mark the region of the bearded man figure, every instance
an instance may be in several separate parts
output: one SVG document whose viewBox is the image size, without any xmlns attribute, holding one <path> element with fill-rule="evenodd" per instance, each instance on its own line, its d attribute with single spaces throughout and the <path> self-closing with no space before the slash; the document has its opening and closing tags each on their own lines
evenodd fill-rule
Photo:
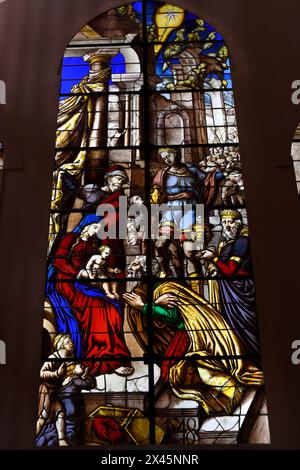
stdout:
<svg viewBox="0 0 300 470">
<path fill-rule="evenodd" d="M 76 196 L 84 201 L 84 208 L 88 209 L 88 213 L 84 216 L 78 225 L 74 228 L 73 232 L 79 234 L 83 231 L 86 226 L 93 224 L 101 224 L 103 230 L 105 226 L 112 232 L 119 233 L 119 198 L 124 194 L 123 189 L 124 185 L 129 182 L 126 170 L 120 165 L 113 165 L 106 170 L 104 176 L 104 186 L 100 187 L 95 184 L 89 184 L 83 187 L 77 184 L 75 179 L 71 175 L 66 173 L 64 177 L 64 183 L 69 193 L 73 192 Z M 109 258 L 111 267 L 125 269 L 125 259 L 124 244 L 123 239 L 107 237 L 102 240 L 102 244 L 110 247 L 112 253 Z M 104 216 L 97 215 L 97 209 L 101 206 L 108 205 L 116 210 Z"/>
<path fill-rule="evenodd" d="M 235 332 L 244 346 L 247 353 L 256 364 L 260 364 L 260 349 L 258 328 L 256 314 L 254 281 L 252 279 L 252 271 L 250 253 L 250 247 L 248 235 L 248 228 L 243 224 L 240 212 L 228 209 L 221 212 L 221 219 L 223 230 L 222 234 L 223 240 L 219 243 L 217 251 L 212 248 L 203 251 L 201 255 L 202 259 L 210 261 L 208 268 L 211 275 L 216 275 L 222 277 L 218 282 L 222 315 Z"/>
</svg>

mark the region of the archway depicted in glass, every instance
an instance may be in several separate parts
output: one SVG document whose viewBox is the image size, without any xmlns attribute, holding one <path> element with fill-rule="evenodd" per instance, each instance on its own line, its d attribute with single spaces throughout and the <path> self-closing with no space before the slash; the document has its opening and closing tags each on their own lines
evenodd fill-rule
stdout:
<svg viewBox="0 0 300 470">
<path fill-rule="evenodd" d="M 248 227 L 228 50 L 223 38 L 204 20 L 178 6 L 150 1 L 127 4 L 102 14 L 85 25 L 67 47 L 62 64 L 60 97 L 50 219 L 48 264 L 43 329 L 43 347 L 36 445 L 102 445 L 195 444 L 248 442 L 269 443 L 269 434 L 251 265 Z"/>
</svg>

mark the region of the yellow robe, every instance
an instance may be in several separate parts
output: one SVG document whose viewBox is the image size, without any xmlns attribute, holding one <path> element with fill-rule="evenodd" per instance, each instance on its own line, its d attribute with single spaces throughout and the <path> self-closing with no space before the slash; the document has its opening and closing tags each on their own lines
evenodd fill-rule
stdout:
<svg viewBox="0 0 300 470">
<path fill-rule="evenodd" d="M 190 346 L 185 356 L 169 370 L 169 381 L 173 391 L 179 398 L 198 401 L 208 415 L 212 413 L 225 414 L 232 413 L 239 403 L 246 386 L 263 386 L 263 372 L 247 359 L 237 357 L 245 354 L 243 348 L 234 332 L 220 314 L 205 300 L 189 288 L 174 281 L 169 281 L 162 284 L 154 290 L 153 299 L 154 301 L 163 294 L 177 295 L 177 308 L 183 320 L 190 339 Z M 172 331 L 161 321 L 154 319 L 154 351 L 162 355 L 172 338 Z M 131 307 L 128 318 L 129 323 L 141 346 L 145 349 L 147 340 L 144 329 L 146 320 L 144 315 Z M 137 288 L 136 292 L 141 294 Z"/>
<path fill-rule="evenodd" d="M 89 133 L 92 128 L 94 115 L 93 94 L 105 91 L 105 86 L 110 76 L 111 69 L 108 66 L 106 69 L 96 72 L 90 71 L 88 75 L 84 77 L 80 83 L 72 87 L 71 95 L 60 102 L 57 126 L 56 148 L 58 149 L 55 158 L 55 170 L 53 174 L 53 184 L 51 210 L 59 210 L 63 196 L 63 174 L 67 172 L 80 181 L 81 175 L 85 165 L 87 154 L 87 150 L 79 150 L 88 146 Z M 56 236 L 60 229 L 58 214 L 52 213 L 50 217 L 50 225 L 49 236 L 50 248 Z"/>
</svg>

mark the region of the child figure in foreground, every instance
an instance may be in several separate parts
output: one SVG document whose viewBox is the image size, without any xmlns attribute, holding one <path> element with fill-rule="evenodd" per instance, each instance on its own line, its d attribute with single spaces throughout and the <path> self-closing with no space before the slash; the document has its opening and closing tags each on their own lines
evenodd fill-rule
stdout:
<svg viewBox="0 0 300 470">
<path fill-rule="evenodd" d="M 66 439 L 69 445 L 79 445 L 83 443 L 84 425 L 84 421 L 85 417 L 83 396 L 81 395 L 82 390 L 90 390 L 96 387 L 96 381 L 94 377 L 89 376 L 89 372 L 88 367 L 84 367 L 81 363 L 73 363 L 67 367 L 67 373 L 61 387 L 58 392 L 58 397 L 63 404 L 65 412 L 65 425 Z"/>
<path fill-rule="evenodd" d="M 84 443 L 84 421 L 85 417 L 84 404 L 82 390 L 90 390 L 96 387 L 96 378 L 89 376 L 88 367 L 85 367 L 80 363 L 69 362 L 61 364 L 64 366 L 65 374 L 61 384 L 55 391 L 56 401 L 60 404 L 59 409 L 42 431 L 37 437 L 37 446 L 60 446 L 79 445 Z"/>
<path fill-rule="evenodd" d="M 120 274 L 121 270 L 118 268 L 111 268 L 108 264 L 108 259 L 111 253 L 110 247 L 104 245 L 100 247 L 98 255 L 93 255 L 87 263 L 85 268 L 80 271 L 77 278 L 85 278 L 89 279 L 96 280 L 111 278 L 113 279 L 113 274 Z M 119 295 L 117 291 L 117 282 L 109 281 L 101 281 L 97 284 L 102 287 L 108 297 L 117 300 L 119 299 Z"/>
</svg>

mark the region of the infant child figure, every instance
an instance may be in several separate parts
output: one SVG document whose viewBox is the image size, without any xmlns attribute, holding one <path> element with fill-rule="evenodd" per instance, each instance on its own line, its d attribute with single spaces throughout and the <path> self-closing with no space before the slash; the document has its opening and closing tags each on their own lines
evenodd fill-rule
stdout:
<svg viewBox="0 0 300 470">
<path fill-rule="evenodd" d="M 111 268 L 108 264 L 108 259 L 111 253 L 110 247 L 104 245 L 99 248 L 99 255 L 93 255 L 88 261 L 85 268 L 80 271 L 77 278 L 85 278 L 95 280 L 111 278 L 113 279 L 113 274 L 120 274 L 122 271 L 118 268 Z M 98 286 L 102 287 L 108 297 L 117 300 L 119 299 L 119 295 L 117 291 L 118 282 L 109 281 L 108 280 L 97 282 Z"/>
</svg>

